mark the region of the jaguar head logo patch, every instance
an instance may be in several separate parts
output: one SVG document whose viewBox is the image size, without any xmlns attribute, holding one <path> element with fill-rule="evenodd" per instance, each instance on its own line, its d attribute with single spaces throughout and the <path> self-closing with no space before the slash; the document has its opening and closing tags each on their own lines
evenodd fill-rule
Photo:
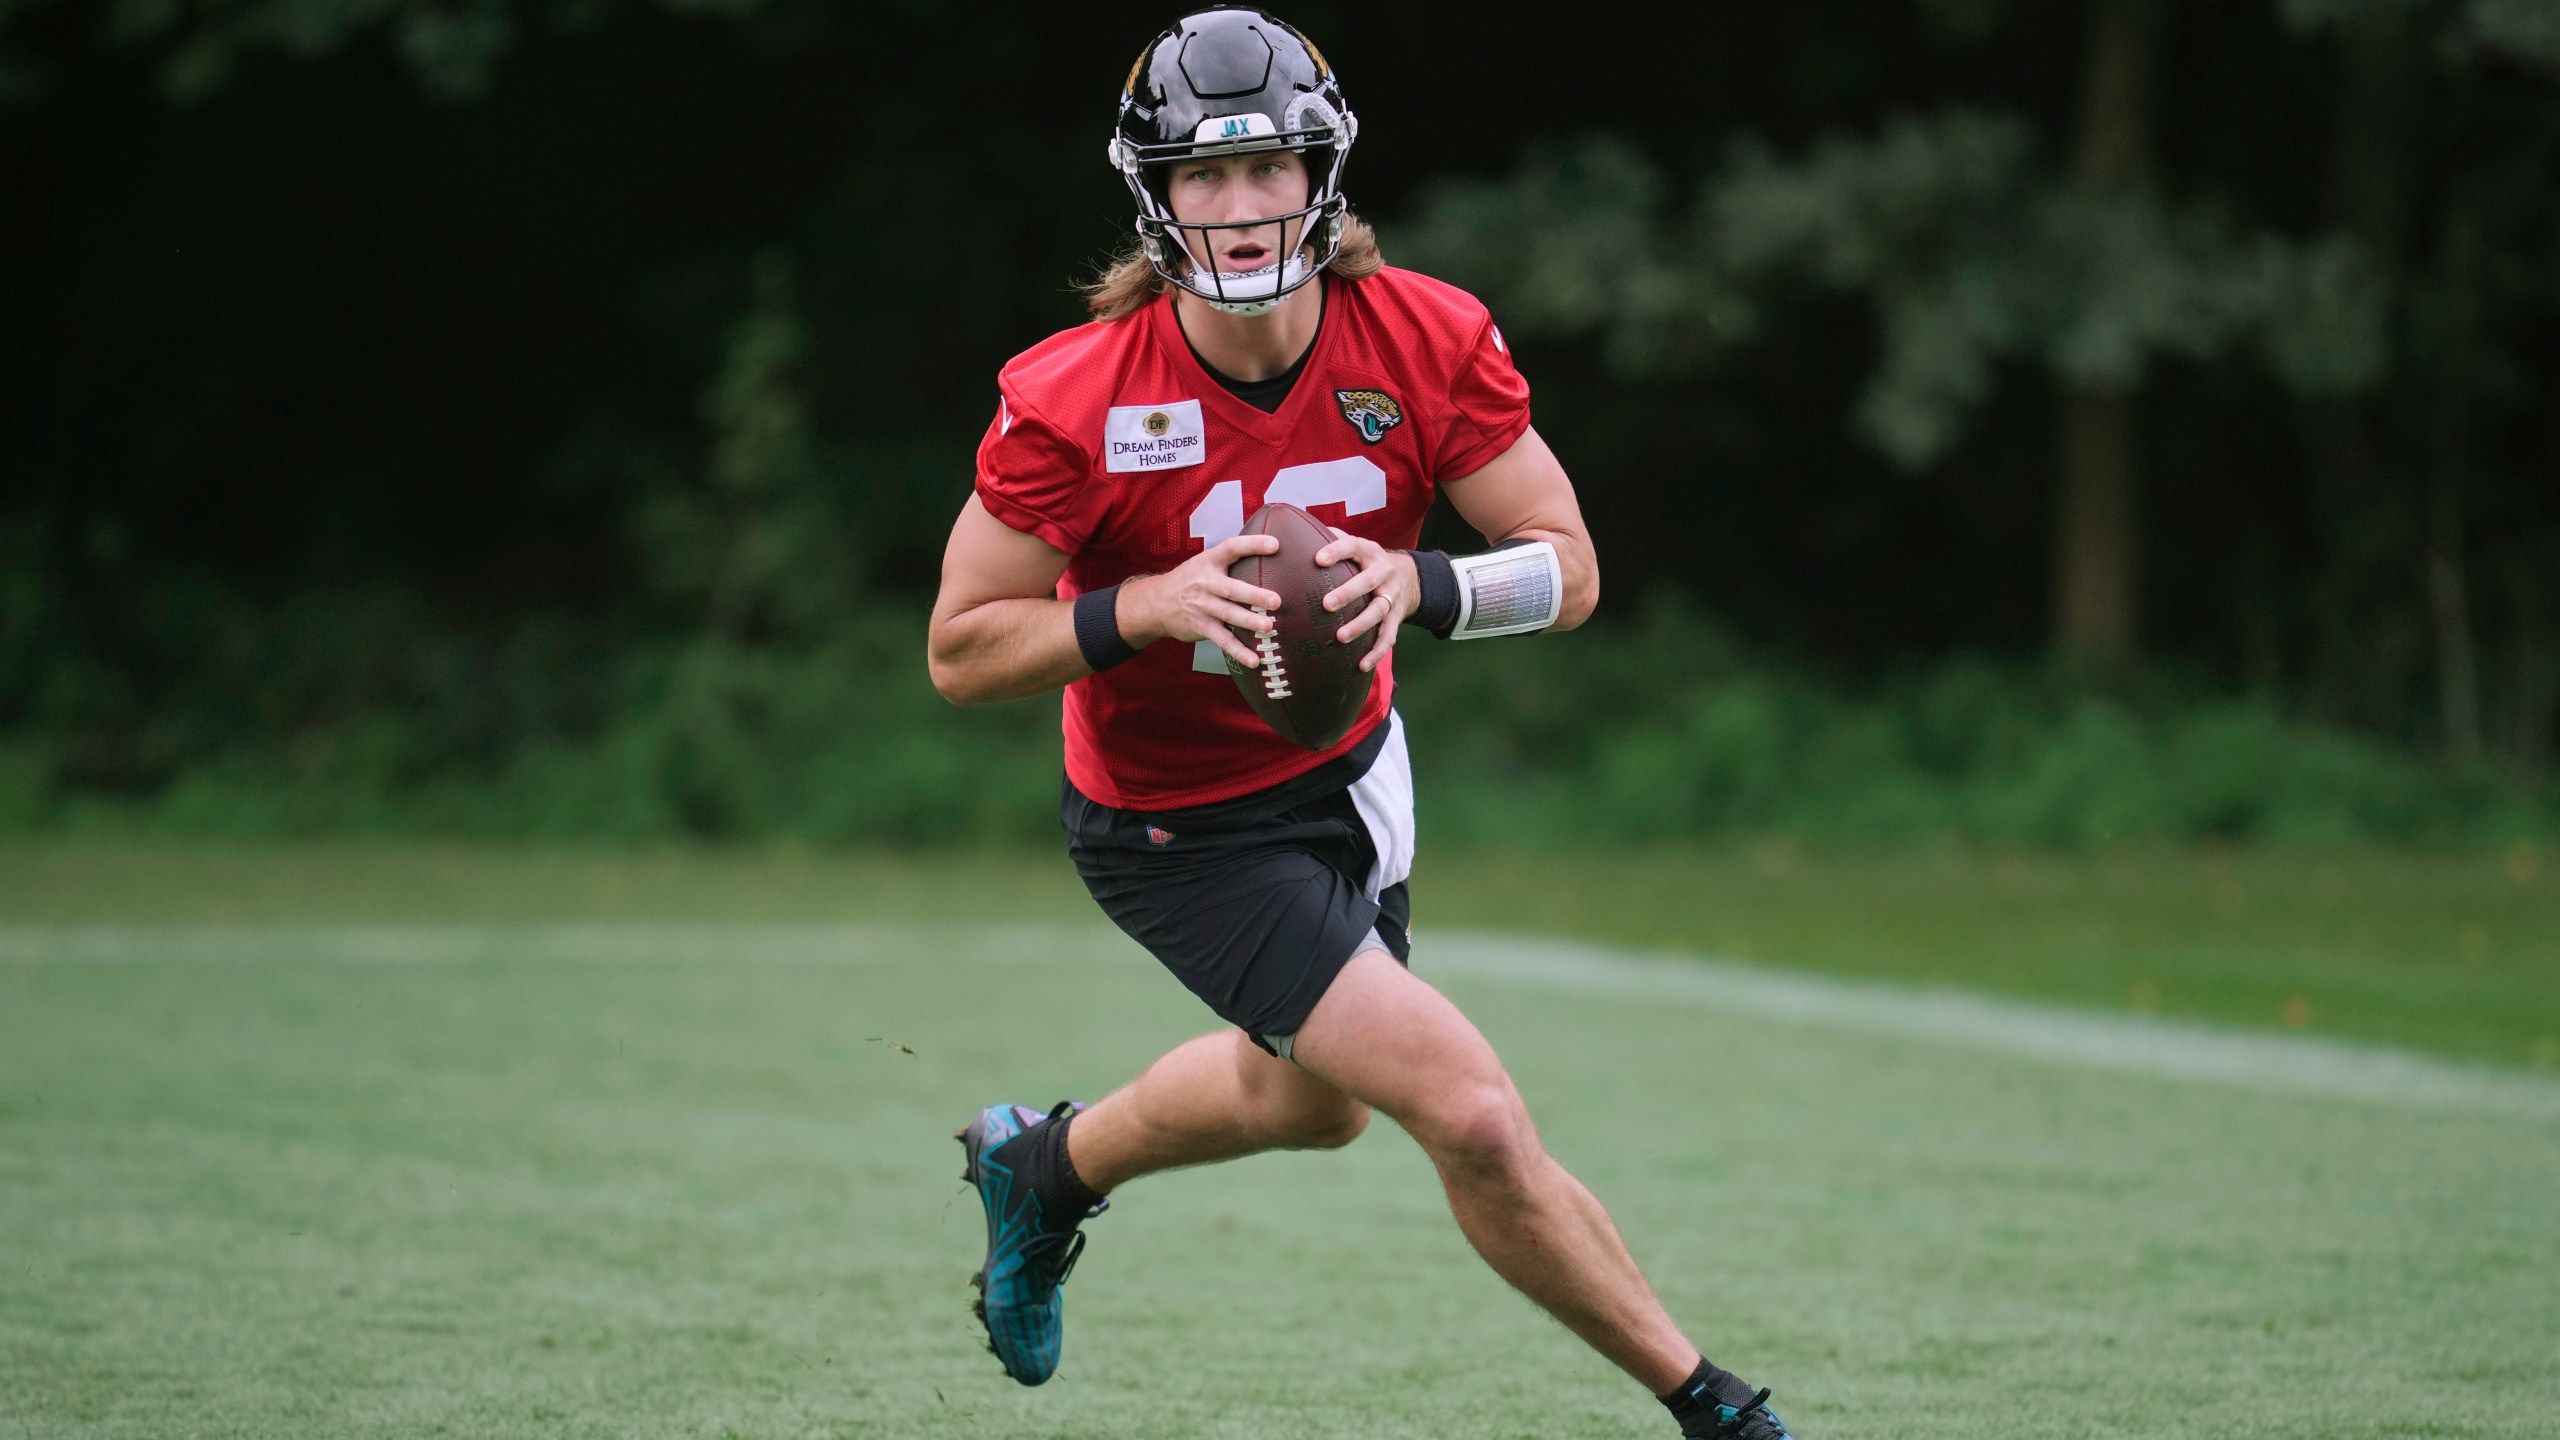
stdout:
<svg viewBox="0 0 2560 1440">
<path fill-rule="evenodd" d="M 1336 390 L 1337 400 L 1344 418 L 1359 431 L 1364 441 L 1371 444 L 1379 442 L 1389 430 L 1402 423 L 1404 418 L 1399 402 L 1381 390 Z"/>
</svg>

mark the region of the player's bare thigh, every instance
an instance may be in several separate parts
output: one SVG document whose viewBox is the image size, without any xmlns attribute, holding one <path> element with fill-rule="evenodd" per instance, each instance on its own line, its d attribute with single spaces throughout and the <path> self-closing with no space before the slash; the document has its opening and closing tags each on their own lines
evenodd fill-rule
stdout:
<svg viewBox="0 0 2560 1440">
<path fill-rule="evenodd" d="M 1223 1032 L 1232 1052 L 1237 1088 L 1266 1128 L 1286 1145 L 1297 1148 L 1333 1148 L 1357 1137 L 1366 1126 L 1371 1108 L 1307 1069 L 1262 1050 L 1239 1031 Z"/>
<path fill-rule="evenodd" d="M 1338 975 L 1295 1038 L 1295 1064 L 1395 1119 L 1442 1162 L 1506 1164 L 1535 1153 L 1535 1133 L 1521 1099 L 1489 1042 L 1451 1001 L 1379 948 L 1356 955 Z"/>
</svg>

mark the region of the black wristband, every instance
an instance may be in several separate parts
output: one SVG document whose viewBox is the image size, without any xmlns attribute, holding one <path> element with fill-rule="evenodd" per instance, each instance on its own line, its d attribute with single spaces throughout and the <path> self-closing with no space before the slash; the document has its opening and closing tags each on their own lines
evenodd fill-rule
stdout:
<svg viewBox="0 0 2560 1440">
<path fill-rule="evenodd" d="M 1083 659 L 1092 671 L 1099 673 L 1136 656 L 1140 651 L 1123 638 L 1116 621 L 1116 602 L 1119 588 L 1117 584 L 1081 594 L 1074 600 L 1072 616 L 1075 638 Z"/>
<path fill-rule="evenodd" d="M 1460 600 L 1457 578 L 1450 559 L 1443 551 L 1406 551 L 1415 561 L 1419 591 L 1416 608 L 1409 621 L 1440 638 L 1447 638 L 1454 629 L 1459 616 Z"/>
</svg>

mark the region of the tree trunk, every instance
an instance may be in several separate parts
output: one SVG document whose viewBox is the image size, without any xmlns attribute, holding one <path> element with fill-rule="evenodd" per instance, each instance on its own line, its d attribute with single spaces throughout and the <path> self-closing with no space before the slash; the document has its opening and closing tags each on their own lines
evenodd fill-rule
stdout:
<svg viewBox="0 0 2560 1440">
<path fill-rule="evenodd" d="M 2407 10 L 2379 9 L 2340 24 L 2327 219 L 2358 242 L 2380 272 L 2390 292 L 2394 376 L 2372 396 L 2296 403 L 2295 419 L 2302 451 L 2309 460 L 2310 504 L 2321 534 L 2321 557 L 2305 593 L 2338 598 L 2311 601 L 2302 614 L 2315 633 L 2308 687 L 2315 712 L 2332 721 L 2371 721 L 2355 697 L 2393 687 L 2373 671 L 2398 662 L 2379 662 L 2369 638 L 2377 618 L 2345 597 L 2394 589 L 2401 583 L 2400 562 L 2360 537 L 2382 517 L 2397 517 L 2409 511 L 2410 465 L 2392 449 L 2407 416 L 2427 410 L 2407 354 L 2413 186 L 2423 107 L 2422 67 L 2427 53 Z"/>
<path fill-rule="evenodd" d="M 2056 573 L 2055 628 L 2057 645 L 2066 655 L 2108 671 L 2119 670 L 2132 660 L 2139 636 L 2138 581 L 2140 555 L 2132 394 L 2122 390 L 2071 386 L 2063 397 L 2061 490 L 2055 538 Z"/>
<path fill-rule="evenodd" d="M 2057 651 L 2106 672 L 2120 672 L 2132 662 L 2139 642 L 2140 505 L 2133 390 L 2065 383 L 2061 400 L 2052 641 Z M 2154 0 L 2090 0 L 2076 172 L 2083 185 L 2107 189 L 2142 183 L 2152 166 L 2147 104 L 2157 8 Z"/>
<path fill-rule="evenodd" d="M 2148 121 L 2148 101 L 2157 13 L 2156 0 L 2090 0 L 2076 170 L 2083 179 L 2100 186 L 2122 185 L 2148 178 L 2153 160 Z"/>
<path fill-rule="evenodd" d="M 2505 569 L 2506 586 L 2514 614 L 2514 721 L 2510 745 L 2515 773 L 2528 785 L 2538 785 L 2549 775 L 2556 725 L 2560 725 L 2560 637 L 2555 637 L 2550 618 L 2546 569 L 2511 553 Z"/>
<path fill-rule="evenodd" d="M 2427 590 L 2438 650 L 2439 707 L 2446 757 L 2459 765 L 2479 758 L 2482 742 L 2477 653 L 2468 600 L 2468 584 L 2458 540 L 2450 544 L 2439 543 L 2430 547 L 2427 566 Z"/>
<path fill-rule="evenodd" d="M 2434 460 L 2429 479 L 2425 588 L 2436 637 L 2439 711 L 2446 756 L 2459 764 L 2479 757 L 2482 739 L 2477 650 L 2469 600 L 2467 515 L 2473 355 L 2477 333 L 2481 237 L 2474 186 L 2457 180 L 2448 220 L 2443 259 L 2443 334 Z"/>
</svg>

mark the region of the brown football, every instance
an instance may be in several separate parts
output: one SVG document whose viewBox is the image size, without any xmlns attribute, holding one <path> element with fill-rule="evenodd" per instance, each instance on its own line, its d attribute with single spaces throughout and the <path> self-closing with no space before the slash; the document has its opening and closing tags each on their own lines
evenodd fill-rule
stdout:
<svg viewBox="0 0 2560 1440">
<path fill-rule="evenodd" d="M 1283 503 L 1266 504 L 1246 521 L 1241 534 L 1271 534 L 1281 541 L 1277 553 L 1242 557 L 1230 569 L 1231 576 L 1281 595 L 1273 632 L 1260 635 L 1239 629 L 1235 634 L 1264 657 L 1261 667 L 1241 670 L 1231 658 L 1228 665 L 1246 701 L 1280 735 L 1311 750 L 1325 750 L 1340 740 L 1361 713 L 1375 676 L 1358 668 L 1374 637 L 1370 632 L 1345 645 L 1334 636 L 1359 610 L 1334 613 L 1323 609 L 1324 596 L 1359 573 L 1349 561 L 1322 568 L 1314 562 L 1315 553 L 1334 538 L 1330 530 L 1302 508 Z"/>
</svg>

